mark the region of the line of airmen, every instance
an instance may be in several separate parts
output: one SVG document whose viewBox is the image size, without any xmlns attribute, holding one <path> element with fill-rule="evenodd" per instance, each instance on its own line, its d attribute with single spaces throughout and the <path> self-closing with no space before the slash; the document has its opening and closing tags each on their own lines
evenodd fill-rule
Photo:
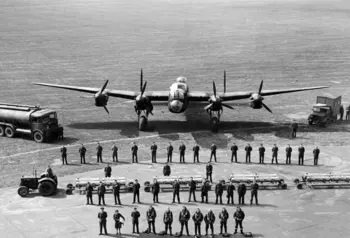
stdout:
<svg viewBox="0 0 350 238">
<path fill-rule="evenodd" d="M 204 219 L 205 225 L 206 223 L 205 230 L 207 236 L 210 229 L 212 235 L 214 235 L 214 225 L 216 218 L 214 214 L 210 208 L 206 215 L 203 215 L 198 207 L 192 217 L 195 227 L 195 235 L 201 236 L 201 225 Z M 185 228 L 188 237 L 189 235 L 188 223 L 191 217 L 190 211 L 184 206 L 179 214 L 178 220 L 181 226 L 181 231 L 174 236 L 182 236 Z M 150 206 L 146 213 L 146 217 L 148 224 L 148 228 L 144 233 L 152 233 L 156 234 L 155 223 L 157 217 L 157 213 L 153 206 Z M 163 218 L 163 222 L 165 226 L 165 230 L 162 235 L 170 234 L 172 237 L 172 224 L 174 220 L 172 211 L 168 208 L 164 213 Z M 240 231 L 243 235 L 243 222 L 245 215 L 239 205 L 233 215 L 235 222 L 235 229 L 234 234 L 236 234 L 239 226 Z M 229 218 L 229 213 L 224 206 L 219 214 L 220 224 L 220 235 L 227 232 L 227 222 Z M 133 234 L 139 234 L 139 220 L 141 215 L 137 208 L 134 208 L 134 211 L 131 213 Z M 101 212 L 98 213 L 99 224 L 100 228 L 100 235 L 102 235 L 102 227 L 106 235 L 108 235 L 106 227 L 107 220 L 108 214 L 105 212 L 103 207 L 101 207 Z M 119 220 L 122 218 L 125 222 L 125 218 L 117 209 L 113 217 L 115 222 L 115 226 L 117 233 L 121 234 L 120 230 L 123 223 Z"/>
</svg>

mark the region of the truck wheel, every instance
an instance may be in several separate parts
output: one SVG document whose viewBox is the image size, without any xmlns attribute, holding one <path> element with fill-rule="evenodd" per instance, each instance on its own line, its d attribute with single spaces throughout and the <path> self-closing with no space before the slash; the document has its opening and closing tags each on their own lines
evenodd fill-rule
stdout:
<svg viewBox="0 0 350 238">
<path fill-rule="evenodd" d="M 35 132 L 33 136 L 34 140 L 38 143 L 42 143 L 44 141 L 44 137 L 42 133 L 37 131 L 38 132 Z"/>
<path fill-rule="evenodd" d="M 5 135 L 4 128 L 3 126 L 0 126 L 0 135 L 1 137 Z"/>
<path fill-rule="evenodd" d="M 48 181 L 44 181 L 39 184 L 39 193 L 43 196 L 49 196 L 54 194 L 56 190 L 56 187 L 52 182 Z"/>
<path fill-rule="evenodd" d="M 5 135 L 10 138 L 13 138 L 15 133 L 14 132 L 13 128 L 9 127 L 6 127 L 5 130 Z"/>
<path fill-rule="evenodd" d="M 29 189 L 27 187 L 23 186 L 21 186 L 18 190 L 18 195 L 22 197 L 26 197 L 29 193 Z"/>
</svg>

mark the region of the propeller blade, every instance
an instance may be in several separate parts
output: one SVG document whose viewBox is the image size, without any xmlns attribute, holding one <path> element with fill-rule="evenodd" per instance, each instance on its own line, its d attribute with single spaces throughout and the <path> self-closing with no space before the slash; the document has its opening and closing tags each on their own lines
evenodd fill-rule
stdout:
<svg viewBox="0 0 350 238">
<path fill-rule="evenodd" d="M 146 80 L 142 88 L 141 93 L 141 98 L 144 93 L 146 89 L 147 83 L 147 82 Z"/>
<path fill-rule="evenodd" d="M 208 105 L 203 109 L 207 110 L 211 108 L 212 108 L 213 104 L 214 103 L 212 103 Z"/>
<path fill-rule="evenodd" d="M 109 112 L 106 106 L 104 106 L 104 108 L 109 115 Z"/>
<path fill-rule="evenodd" d="M 216 86 L 214 80 L 213 82 L 213 89 L 214 95 L 216 98 Z"/>
<path fill-rule="evenodd" d="M 142 91 L 143 85 L 143 71 L 141 68 L 140 79 L 140 93 Z"/>
<path fill-rule="evenodd" d="M 231 106 L 227 104 L 223 103 L 222 102 L 222 106 L 223 106 L 230 109 L 234 110 L 235 109 Z"/>
<path fill-rule="evenodd" d="M 224 69 L 224 93 L 226 93 L 226 72 Z"/>
<path fill-rule="evenodd" d="M 105 89 L 106 88 L 109 81 L 110 80 L 106 80 L 105 84 L 103 86 L 100 91 L 101 94 Z"/>
<path fill-rule="evenodd" d="M 268 106 L 263 103 L 262 104 L 262 105 L 265 109 L 271 113 L 273 112 L 268 108 Z"/>
<path fill-rule="evenodd" d="M 260 94 L 262 90 L 263 85 L 263 81 L 262 79 L 259 89 L 258 93 L 260 96 Z"/>
</svg>

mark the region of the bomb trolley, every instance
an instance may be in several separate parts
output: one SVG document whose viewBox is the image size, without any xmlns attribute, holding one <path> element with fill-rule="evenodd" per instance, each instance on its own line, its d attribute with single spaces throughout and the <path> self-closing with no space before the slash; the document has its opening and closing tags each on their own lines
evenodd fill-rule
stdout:
<svg viewBox="0 0 350 238">
<path fill-rule="evenodd" d="M 323 188 L 350 188 L 350 173 L 305 173 L 301 178 L 301 179 L 298 178 L 294 179 L 294 183 L 296 184 L 298 189 L 301 189 L 305 187 L 316 188 L 322 189 Z"/>
<path fill-rule="evenodd" d="M 113 192 L 113 186 L 116 184 L 115 179 L 120 185 L 120 192 L 132 192 L 134 182 L 131 181 L 127 183 L 127 181 L 125 177 L 110 177 L 108 178 L 77 178 L 75 183 L 75 187 L 73 184 L 67 184 L 66 194 L 72 194 L 74 189 L 75 190 L 79 191 L 79 194 L 85 194 L 86 192 L 86 187 L 88 182 L 92 185 L 93 189 L 93 192 L 97 192 L 97 189 L 101 181 L 105 185 L 106 189 L 106 193 Z"/>
<path fill-rule="evenodd" d="M 223 187 L 226 189 L 228 184 L 230 181 L 234 184 L 238 185 L 239 183 L 243 183 L 249 185 L 249 184 L 253 184 L 254 180 L 259 184 L 259 189 L 285 189 L 287 188 L 287 184 L 285 183 L 283 178 L 275 174 L 232 174 L 226 183 L 224 180 L 221 180 L 226 186 Z M 250 186 L 247 186 L 247 189 L 250 189 Z"/>
<path fill-rule="evenodd" d="M 160 186 L 160 191 L 164 192 L 168 192 L 173 191 L 173 183 L 177 180 L 179 181 L 180 185 L 180 191 L 189 191 L 189 184 L 191 177 L 192 177 L 195 182 L 196 180 L 196 190 L 199 191 L 201 187 L 202 182 L 207 181 L 204 176 L 197 175 L 197 176 L 155 176 L 154 179 L 156 179 Z M 151 192 L 152 188 L 153 182 L 146 181 L 144 184 L 144 191 L 147 192 Z"/>
</svg>

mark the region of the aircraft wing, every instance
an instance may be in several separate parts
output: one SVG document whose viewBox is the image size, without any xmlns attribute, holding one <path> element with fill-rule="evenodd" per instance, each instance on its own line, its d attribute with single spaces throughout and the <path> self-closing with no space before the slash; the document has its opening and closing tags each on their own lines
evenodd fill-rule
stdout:
<svg viewBox="0 0 350 238">
<path fill-rule="evenodd" d="M 101 90 L 100 88 L 84 87 L 65 85 L 50 84 L 44 83 L 34 83 L 32 84 L 43 86 L 57 88 L 64 89 L 81 92 L 95 94 Z M 138 92 L 129 91 L 121 90 L 117 90 L 105 89 L 103 93 L 107 93 L 108 96 L 133 100 L 141 93 Z M 147 91 L 143 94 L 148 97 L 153 101 L 167 101 L 169 92 L 165 91 Z"/>
</svg>

